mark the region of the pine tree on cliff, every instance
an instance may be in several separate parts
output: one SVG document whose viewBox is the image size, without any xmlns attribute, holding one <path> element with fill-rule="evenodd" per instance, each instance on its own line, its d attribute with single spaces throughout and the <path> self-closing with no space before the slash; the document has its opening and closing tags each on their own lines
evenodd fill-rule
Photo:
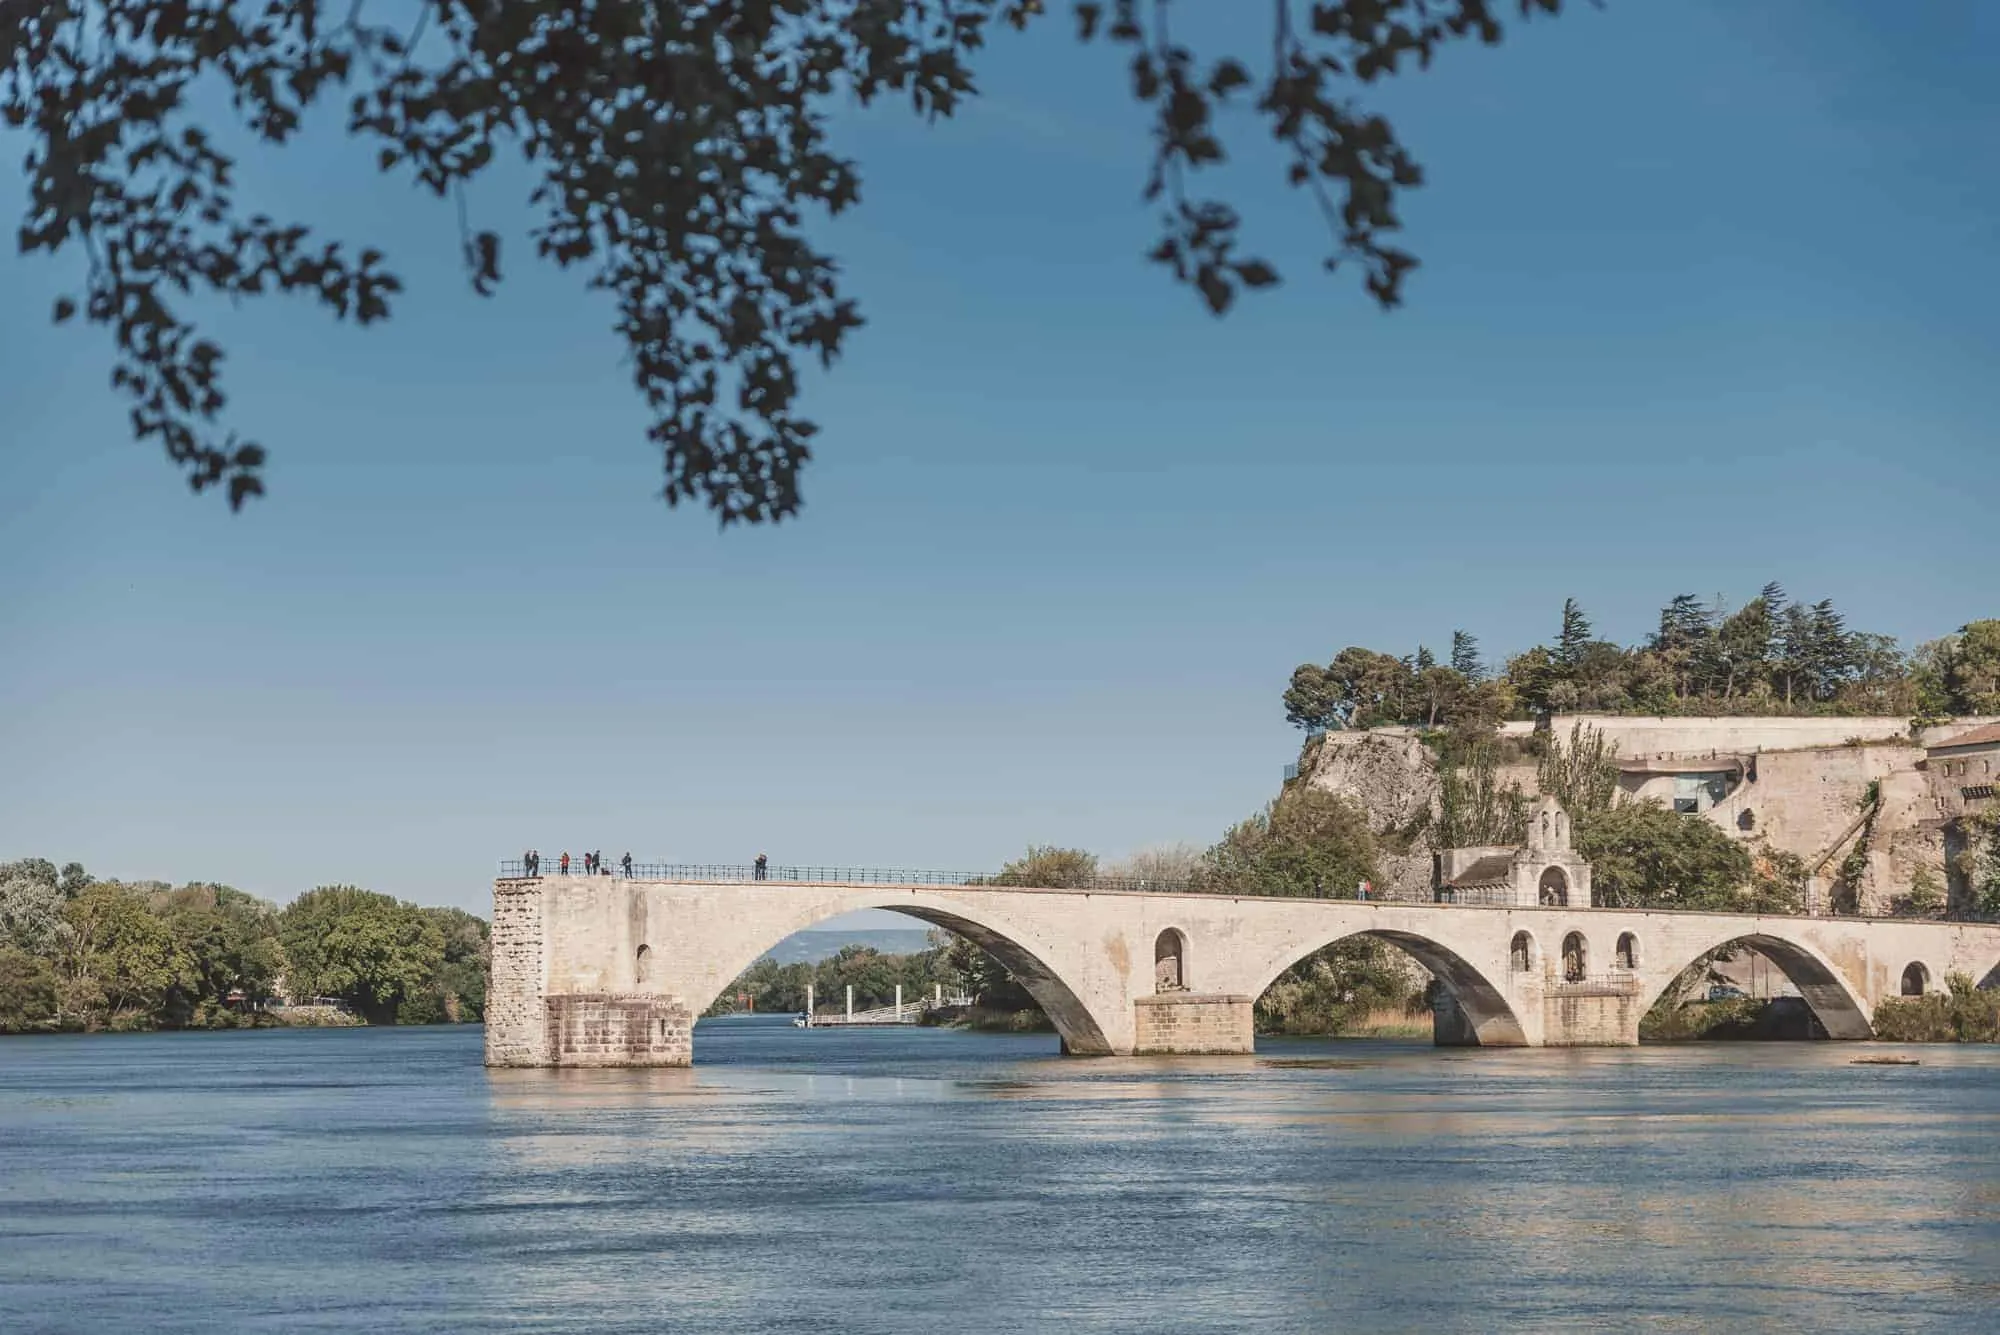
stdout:
<svg viewBox="0 0 2000 1335">
<path fill-rule="evenodd" d="M 1485 667 L 1480 657 L 1476 637 L 1463 630 L 1453 630 L 1449 665 L 1469 682 L 1477 683 L 1485 677 Z"/>
<path fill-rule="evenodd" d="M 1564 604 L 1561 629 L 1555 656 L 1557 663 L 1567 671 L 1573 672 L 1581 663 L 1586 649 L 1592 638 L 1592 626 L 1583 610 L 1574 598 L 1567 598 Z"/>
</svg>

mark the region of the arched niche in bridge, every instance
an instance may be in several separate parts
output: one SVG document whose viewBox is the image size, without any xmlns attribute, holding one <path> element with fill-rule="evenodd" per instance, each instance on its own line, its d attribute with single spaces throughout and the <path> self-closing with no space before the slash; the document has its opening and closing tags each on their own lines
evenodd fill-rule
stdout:
<svg viewBox="0 0 2000 1335">
<path fill-rule="evenodd" d="M 1349 932 L 1311 943 L 1265 978 L 1254 992 L 1259 998 L 1290 969 L 1330 946 L 1357 937 L 1369 937 L 1391 944 L 1414 958 L 1458 1004 L 1471 1031 L 1472 1039 L 1481 1046 L 1525 1046 L 1527 1041 L 1520 1022 L 1501 987 L 1476 966 L 1449 947 L 1427 937 L 1403 930 L 1378 929 L 1361 932 Z"/>
<path fill-rule="evenodd" d="M 1625 971 L 1636 971 L 1639 966 L 1640 956 L 1638 940 L 1633 932 L 1622 932 L 1617 939 L 1614 956 L 1614 965 L 1617 969 Z"/>
<path fill-rule="evenodd" d="M 1527 974 L 1533 969 L 1535 961 L 1535 945 L 1533 937 L 1529 932 L 1522 930 L 1515 933 L 1510 944 L 1510 972 Z"/>
<path fill-rule="evenodd" d="M 1673 971 L 1647 969 L 1644 975 L 1649 981 L 1640 998 L 1647 1010 L 1691 968 L 1706 961 L 1718 950 L 1744 946 L 1767 958 L 1794 985 L 1829 1038 L 1845 1040 L 1872 1039 L 1873 1029 L 1867 1008 L 1845 978 L 1817 951 L 1801 942 L 1768 933 L 1749 933 L 1736 937 L 1711 941 L 1681 960 Z"/>
<path fill-rule="evenodd" d="M 1566 874 L 1560 867 L 1550 866 L 1543 872 L 1538 884 L 1538 902 L 1546 907 L 1567 907 L 1569 902 L 1569 882 Z"/>
<path fill-rule="evenodd" d="M 646 987 L 652 980 L 653 953 L 650 945 L 641 943 L 636 949 L 634 961 L 634 982 L 641 987 Z"/>
<path fill-rule="evenodd" d="M 1900 995 L 1906 997 L 1920 997 L 1930 991 L 1930 973 L 1927 967 L 1920 962 L 1910 962 L 1902 972 L 1900 983 Z"/>
<path fill-rule="evenodd" d="M 877 909 L 898 913 L 968 939 L 1002 964 L 1045 1012 L 1061 1037 L 1065 1052 L 1100 1055 L 1112 1051 L 1103 1026 L 1077 994 L 1039 955 L 998 926 L 971 920 L 958 911 L 900 898 L 866 899 L 856 898 L 826 912 L 802 913 L 757 935 L 744 935 L 734 944 L 735 956 L 716 962 L 716 980 L 706 994 L 690 997 L 690 1012 L 700 1016 L 740 973 L 787 936 L 810 929 L 823 919 L 858 910 Z"/>
<path fill-rule="evenodd" d="M 1588 946 L 1581 932 L 1572 931 L 1564 937 L 1561 950 L 1563 981 L 1572 983 L 1584 981 L 1588 972 Z"/>
<path fill-rule="evenodd" d="M 1169 927 L 1160 933 L 1156 940 L 1154 956 L 1155 993 L 1185 991 L 1189 986 L 1186 965 L 1186 936 L 1177 929 Z"/>
</svg>

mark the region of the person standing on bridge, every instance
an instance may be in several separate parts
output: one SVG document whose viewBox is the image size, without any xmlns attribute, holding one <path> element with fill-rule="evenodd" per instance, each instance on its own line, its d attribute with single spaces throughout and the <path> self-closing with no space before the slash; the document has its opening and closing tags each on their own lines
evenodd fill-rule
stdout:
<svg viewBox="0 0 2000 1335">
<path fill-rule="evenodd" d="M 767 879 L 767 857 L 763 852 L 759 852 L 754 859 L 754 879 L 760 882 Z"/>
<path fill-rule="evenodd" d="M 560 855 L 559 860 L 559 870 L 561 875 L 568 876 L 570 869 L 570 856 L 565 849 Z"/>
<path fill-rule="evenodd" d="M 633 875 L 633 861 L 632 856 L 627 850 L 621 858 L 621 865 L 625 879 L 631 879 Z"/>
</svg>

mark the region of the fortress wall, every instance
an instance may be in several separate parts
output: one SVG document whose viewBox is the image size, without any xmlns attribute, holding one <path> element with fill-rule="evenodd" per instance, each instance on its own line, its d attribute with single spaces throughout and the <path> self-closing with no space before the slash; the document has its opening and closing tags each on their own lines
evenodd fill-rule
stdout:
<svg viewBox="0 0 2000 1335">
<path fill-rule="evenodd" d="M 1945 838 L 1925 782 L 1924 749 L 1996 720 L 1986 716 L 1955 719 L 1923 730 L 1913 742 L 1908 719 L 1897 717 L 1637 717 L 1579 714 L 1552 718 L 1553 734 L 1564 739 L 1579 722 L 1602 733 L 1622 757 L 1755 755 L 1757 781 L 1744 783 L 1705 814 L 1734 838 L 1759 841 L 1810 860 L 1825 852 L 1853 820 L 1871 781 L 1881 783 L 1882 807 L 1873 824 L 1866 870 L 1855 888 L 1864 909 L 1882 909 L 1907 892 L 1919 870 L 1927 868 L 1944 882 Z M 1407 825 L 1419 810 L 1436 810 L 1437 782 L 1434 764 L 1412 728 L 1328 734 L 1313 764 L 1309 782 L 1360 803 L 1378 835 Z M 1426 835 L 1403 854 L 1385 853 L 1381 860 L 1381 887 L 1394 897 L 1421 898 L 1428 887 L 1432 847 Z M 1630 776 L 1632 795 L 1671 803 L 1674 787 L 1672 775 Z M 1538 794 L 1534 764 L 1524 761 L 1498 767 L 1499 784 L 1516 783 L 1532 798 Z M 1502 724 L 1501 735 L 1527 736 L 1534 725 L 1519 721 Z M 1749 830 L 1739 823 L 1745 810 L 1752 816 Z"/>
<path fill-rule="evenodd" d="M 1738 837 L 1767 838 L 1774 846 L 1809 858 L 1820 854 L 1860 813 L 1869 783 L 1888 780 L 1899 773 L 1916 774 L 1922 751 L 1906 746 L 1841 747 L 1763 753 L 1756 758 L 1756 781 L 1745 781 L 1707 814 L 1720 826 Z M 1739 816 L 1748 810 L 1753 826 L 1747 833 L 1739 828 Z"/>
<path fill-rule="evenodd" d="M 1624 757 L 1837 747 L 1857 738 L 1866 741 L 1909 741 L 1909 719 L 1901 717 L 1653 717 L 1580 714 L 1557 716 L 1550 721 L 1554 736 L 1566 738 L 1578 722 L 1601 733 Z"/>
</svg>

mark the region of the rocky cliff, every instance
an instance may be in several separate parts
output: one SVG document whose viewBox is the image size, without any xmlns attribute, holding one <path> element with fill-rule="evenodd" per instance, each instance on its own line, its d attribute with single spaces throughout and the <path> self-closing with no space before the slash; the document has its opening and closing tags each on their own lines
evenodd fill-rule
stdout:
<svg viewBox="0 0 2000 1335">
<path fill-rule="evenodd" d="M 1378 890 L 1384 898 L 1426 901 L 1431 897 L 1434 845 L 1430 836 L 1438 814 L 1439 782 L 1434 756 L 1415 735 L 1400 731 L 1325 733 L 1301 763 L 1300 781 L 1341 796 L 1361 808 L 1379 842 Z"/>
</svg>

